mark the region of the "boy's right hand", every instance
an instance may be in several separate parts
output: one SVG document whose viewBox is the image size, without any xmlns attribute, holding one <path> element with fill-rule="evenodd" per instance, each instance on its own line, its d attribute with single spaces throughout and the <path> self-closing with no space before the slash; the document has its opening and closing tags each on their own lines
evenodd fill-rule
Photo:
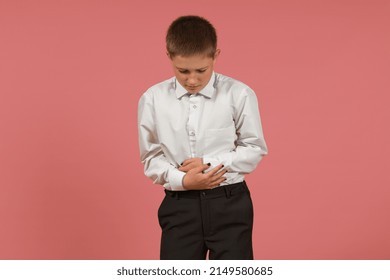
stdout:
<svg viewBox="0 0 390 280">
<path fill-rule="evenodd" d="M 183 179 L 183 185 L 184 189 L 193 190 L 210 189 L 217 186 L 221 183 L 227 179 L 223 176 L 228 170 L 221 170 L 224 166 L 221 164 L 217 166 L 208 172 L 202 173 L 209 168 L 209 165 L 203 163 L 203 165 L 192 169 L 187 172 Z"/>
</svg>

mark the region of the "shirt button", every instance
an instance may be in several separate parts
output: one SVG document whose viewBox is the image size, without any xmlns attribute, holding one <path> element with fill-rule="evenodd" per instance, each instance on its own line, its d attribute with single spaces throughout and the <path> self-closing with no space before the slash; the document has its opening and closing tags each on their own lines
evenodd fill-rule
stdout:
<svg viewBox="0 0 390 280">
<path fill-rule="evenodd" d="M 193 108 L 196 109 L 198 107 L 195 105 L 193 105 Z"/>
<path fill-rule="evenodd" d="M 195 134 L 195 132 L 191 131 L 190 134 L 192 136 L 196 135 Z"/>
<path fill-rule="evenodd" d="M 202 196 L 206 196 L 206 193 L 204 192 L 202 192 Z"/>
</svg>

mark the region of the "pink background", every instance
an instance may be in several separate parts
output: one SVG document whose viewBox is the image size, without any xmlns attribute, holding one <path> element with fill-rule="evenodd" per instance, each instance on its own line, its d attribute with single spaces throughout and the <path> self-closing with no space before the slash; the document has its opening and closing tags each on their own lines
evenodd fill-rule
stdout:
<svg viewBox="0 0 390 280">
<path fill-rule="evenodd" d="M 142 93 L 150 86 L 173 75 L 165 53 L 164 36 L 169 23 L 180 15 L 197 14 L 208 18 L 217 28 L 222 52 L 215 70 L 238 79 L 251 86 L 258 95 L 266 140 L 270 153 L 247 179 L 252 192 L 255 209 L 254 246 L 256 259 L 390 259 L 390 132 L 389 127 L 390 77 L 390 2 L 385 0 L 279 1 L 96 1 L 22 1 L 0 0 L 0 259 L 158 259 L 160 231 L 157 220 L 157 209 L 163 196 L 162 188 L 145 177 L 139 158 L 137 135 L 137 103 Z"/>
</svg>

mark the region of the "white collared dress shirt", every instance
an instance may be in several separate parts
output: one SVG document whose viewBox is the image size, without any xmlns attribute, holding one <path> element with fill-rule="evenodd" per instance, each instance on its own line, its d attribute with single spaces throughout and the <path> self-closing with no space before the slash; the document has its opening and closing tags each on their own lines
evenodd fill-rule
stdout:
<svg viewBox="0 0 390 280">
<path fill-rule="evenodd" d="M 169 190 L 184 190 L 182 183 L 185 172 L 178 170 L 182 162 L 187 159 L 196 157 L 203 158 L 203 163 L 211 163 L 210 168 L 205 172 L 222 163 L 228 172 L 223 176 L 227 178 L 221 185 L 238 183 L 244 181 L 244 175 L 253 171 L 264 155 L 268 153 L 267 147 L 264 139 L 257 99 L 254 91 L 241 82 L 226 76 L 217 73 L 213 73 L 209 82 L 199 93 L 189 94 L 174 77 L 150 87 L 141 97 L 138 107 L 138 123 L 141 160 L 144 165 L 145 175 L 153 180 L 155 184 L 160 184 Z"/>
</svg>

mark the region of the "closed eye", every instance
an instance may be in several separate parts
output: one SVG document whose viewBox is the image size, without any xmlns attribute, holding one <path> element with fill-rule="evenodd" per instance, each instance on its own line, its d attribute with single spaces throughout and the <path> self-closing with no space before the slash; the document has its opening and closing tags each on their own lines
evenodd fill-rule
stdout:
<svg viewBox="0 0 390 280">
<path fill-rule="evenodd" d="M 190 70 L 186 69 L 178 69 L 179 72 L 183 74 L 189 74 L 190 72 Z M 202 69 L 196 69 L 195 71 L 198 73 L 204 73 L 207 69 L 208 68 L 204 68 Z"/>
</svg>

